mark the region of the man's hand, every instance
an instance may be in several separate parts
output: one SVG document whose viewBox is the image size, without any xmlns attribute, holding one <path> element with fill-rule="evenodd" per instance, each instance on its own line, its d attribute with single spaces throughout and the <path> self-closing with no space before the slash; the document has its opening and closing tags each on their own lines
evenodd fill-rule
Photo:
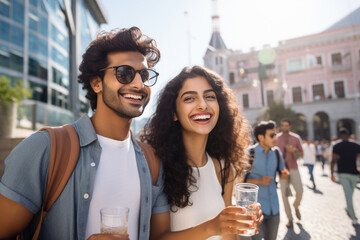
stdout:
<svg viewBox="0 0 360 240">
<path fill-rule="evenodd" d="M 95 234 L 91 235 L 88 239 L 89 240 L 130 240 L 128 234 L 124 235 L 118 235 L 102 234 Z"/>
<path fill-rule="evenodd" d="M 263 176 L 261 179 L 261 183 L 262 185 L 266 185 L 266 186 L 270 184 L 273 179 L 273 177 L 269 176 Z"/>
<path fill-rule="evenodd" d="M 334 174 L 331 174 L 331 180 L 334 182 L 336 182 L 336 178 L 335 178 Z"/>
<path fill-rule="evenodd" d="M 285 147 L 288 152 L 294 153 L 296 151 L 296 147 L 295 149 L 292 145 L 286 145 Z"/>
</svg>

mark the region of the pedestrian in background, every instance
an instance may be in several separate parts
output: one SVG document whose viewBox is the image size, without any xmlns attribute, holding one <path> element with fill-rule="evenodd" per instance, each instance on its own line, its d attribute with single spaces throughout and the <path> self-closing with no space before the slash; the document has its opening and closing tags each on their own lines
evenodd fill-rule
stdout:
<svg viewBox="0 0 360 240">
<path fill-rule="evenodd" d="M 356 186 L 357 181 L 359 173 L 357 169 L 356 162 L 357 158 L 360 154 L 360 145 L 353 141 L 349 141 L 349 131 L 342 127 L 339 131 L 339 137 L 341 140 L 333 146 L 333 150 L 331 166 L 331 179 L 334 183 L 336 180 L 334 173 L 335 164 L 337 164 L 337 169 L 339 181 L 343 187 L 345 195 L 346 201 L 347 206 L 346 211 L 348 215 L 351 219 L 354 226 L 359 225 L 358 220 L 355 214 L 352 197 L 353 197 L 353 193 Z"/>
<path fill-rule="evenodd" d="M 316 159 L 316 152 L 314 144 L 312 143 L 310 138 L 307 138 L 305 142 L 302 145 L 303 151 L 303 155 L 304 165 L 308 168 L 310 176 L 310 180 L 312 181 L 314 191 L 316 188 L 316 186 L 314 178 L 313 171 L 315 165 Z"/>
<path fill-rule="evenodd" d="M 301 220 L 301 214 L 299 208 L 303 193 L 303 188 L 300 174 L 297 163 L 297 158 L 303 156 L 303 150 L 301 144 L 301 138 L 296 134 L 290 131 L 291 123 L 288 119 L 284 119 L 281 123 L 281 132 L 277 136 L 276 144 L 280 149 L 284 157 L 286 168 L 289 170 L 290 176 L 288 180 L 282 179 L 280 181 L 282 196 L 286 213 L 289 221 L 286 226 L 289 228 L 293 227 L 293 219 L 288 197 L 287 191 L 286 191 L 289 183 L 293 186 L 296 192 L 296 197 L 293 206 L 294 206 L 296 215 L 299 220 Z"/>
<path fill-rule="evenodd" d="M 261 204 L 264 218 L 264 220 L 260 228 L 260 234 L 252 236 L 252 240 L 260 240 L 263 238 L 266 240 L 276 240 L 280 220 L 279 209 L 279 203 L 276 188 L 276 172 L 279 172 L 280 176 L 279 177 L 286 180 L 288 175 L 285 171 L 285 164 L 282 155 L 277 147 L 274 147 L 276 142 L 275 122 L 271 121 L 262 121 L 254 128 L 254 134 L 258 143 L 257 143 L 249 148 L 254 150 L 254 160 L 251 172 L 246 177 L 246 182 L 256 184 L 259 186 L 258 197 L 258 202 Z M 281 170 L 284 172 L 280 174 Z"/>
<path fill-rule="evenodd" d="M 316 151 L 316 160 L 320 161 L 322 165 L 322 170 L 324 174 L 324 172 L 325 161 L 324 154 L 325 150 L 321 142 L 317 141 L 314 142 L 314 143 Z"/>
</svg>

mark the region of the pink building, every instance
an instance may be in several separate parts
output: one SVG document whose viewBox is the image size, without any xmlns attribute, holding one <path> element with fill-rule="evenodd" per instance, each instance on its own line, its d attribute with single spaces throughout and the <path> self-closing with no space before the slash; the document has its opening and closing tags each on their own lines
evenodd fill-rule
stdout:
<svg viewBox="0 0 360 240">
<path fill-rule="evenodd" d="M 219 31 L 214 32 L 208 49 L 204 57 L 205 66 L 214 70 L 224 77 L 237 96 L 238 102 L 243 109 L 244 114 L 252 124 L 261 113 L 261 111 L 274 101 L 282 101 L 296 111 L 306 127 L 306 131 L 302 135 L 314 139 L 329 138 L 337 135 L 337 130 L 341 127 L 347 127 L 359 140 L 360 112 L 359 87 L 360 71 L 360 8 L 359 8 L 324 31 L 320 33 L 282 41 L 273 49 L 268 46 L 259 51 L 253 50 L 247 53 L 226 49 L 225 44 L 214 44 L 222 41 Z M 213 38 L 218 38 L 215 42 Z"/>
</svg>

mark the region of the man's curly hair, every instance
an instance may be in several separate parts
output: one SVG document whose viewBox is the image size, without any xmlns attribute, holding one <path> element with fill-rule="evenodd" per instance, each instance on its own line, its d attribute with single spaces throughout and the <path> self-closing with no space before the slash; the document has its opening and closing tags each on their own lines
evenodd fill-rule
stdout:
<svg viewBox="0 0 360 240">
<path fill-rule="evenodd" d="M 153 39 L 143 35 L 140 29 L 136 27 L 133 27 L 128 29 L 116 29 L 109 32 L 102 31 L 97 36 L 89 45 L 86 51 L 83 55 L 83 59 L 79 67 L 80 74 L 78 77 L 78 82 L 83 84 L 83 89 L 87 91 L 86 98 L 89 99 L 92 110 L 97 109 L 97 95 L 93 90 L 90 83 L 93 78 L 99 76 L 102 80 L 105 73 L 101 69 L 105 68 L 109 65 L 108 58 L 108 54 L 114 52 L 135 51 L 139 52 L 146 57 L 148 64 L 150 68 L 154 67 L 160 59 L 160 52 L 157 47 L 156 41 Z"/>
<path fill-rule="evenodd" d="M 192 204 L 189 200 L 191 193 L 188 187 L 191 185 L 196 187 L 196 180 L 192 175 L 192 168 L 187 162 L 187 158 L 182 137 L 182 127 L 178 121 L 174 121 L 174 115 L 176 112 L 176 100 L 185 80 L 197 77 L 204 77 L 214 90 L 216 94 L 220 109 L 218 121 L 216 125 L 209 135 L 206 147 L 206 152 L 212 157 L 225 162 L 224 167 L 226 179 L 228 179 L 229 173 L 232 167 L 236 170 L 236 176 L 239 176 L 247 165 L 246 158 L 246 149 L 249 144 L 249 127 L 247 122 L 244 118 L 236 102 L 232 91 L 225 85 L 223 80 L 219 75 L 212 71 L 202 67 L 195 66 L 185 68 L 173 79 L 167 84 L 160 94 L 159 97 L 156 111 L 148 121 L 140 138 L 143 142 L 147 142 L 155 149 L 156 153 L 163 163 L 164 169 L 164 191 L 168 197 L 168 201 L 172 207 L 176 206 L 182 208 Z"/>
</svg>

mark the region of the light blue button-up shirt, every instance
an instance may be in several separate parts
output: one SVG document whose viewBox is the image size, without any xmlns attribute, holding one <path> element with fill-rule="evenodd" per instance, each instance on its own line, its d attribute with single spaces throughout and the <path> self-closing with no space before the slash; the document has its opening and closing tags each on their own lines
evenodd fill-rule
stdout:
<svg viewBox="0 0 360 240">
<path fill-rule="evenodd" d="M 276 190 L 276 183 L 275 181 L 277 169 L 277 160 L 275 150 L 273 149 L 277 148 L 280 156 L 279 167 L 280 171 L 285 169 L 284 161 L 281 152 L 277 147 L 270 149 L 266 155 L 265 149 L 258 144 L 256 144 L 250 148 L 254 148 L 255 152 L 255 158 L 253 163 L 252 170 L 248 176 L 248 179 L 260 178 L 264 176 L 272 176 L 273 178 L 269 186 L 261 185 L 259 183 L 258 201 L 261 205 L 261 209 L 264 215 L 275 215 L 279 213 L 279 205 L 278 198 Z"/>
<path fill-rule="evenodd" d="M 97 138 L 95 130 L 88 116 L 85 115 L 78 120 L 73 125 L 79 136 L 80 146 L 80 150 L 79 159 L 75 169 L 62 193 L 54 204 L 44 220 L 39 237 L 41 239 L 61 240 L 84 239 L 85 235 L 89 206 L 92 196 L 95 177 L 101 153 L 101 148 Z M 5 171 L 0 183 L 0 193 L 7 198 L 19 203 L 24 206 L 33 213 L 37 215 L 41 209 L 42 200 L 46 190 L 46 183 L 50 154 L 50 137 L 47 131 L 42 131 L 35 133 L 23 141 L 14 149 L 5 161 Z M 139 173 L 141 189 L 139 230 L 139 240 L 149 239 L 150 225 L 150 220 L 151 214 L 163 213 L 169 211 L 169 207 L 166 196 L 163 192 L 163 170 L 161 165 L 157 184 L 152 186 L 152 178 L 146 160 L 142 151 L 136 142 L 133 135 L 132 139 Z M 22 239 L 31 239 L 36 225 L 36 215 L 30 225 L 26 228 L 22 234 Z"/>
</svg>

